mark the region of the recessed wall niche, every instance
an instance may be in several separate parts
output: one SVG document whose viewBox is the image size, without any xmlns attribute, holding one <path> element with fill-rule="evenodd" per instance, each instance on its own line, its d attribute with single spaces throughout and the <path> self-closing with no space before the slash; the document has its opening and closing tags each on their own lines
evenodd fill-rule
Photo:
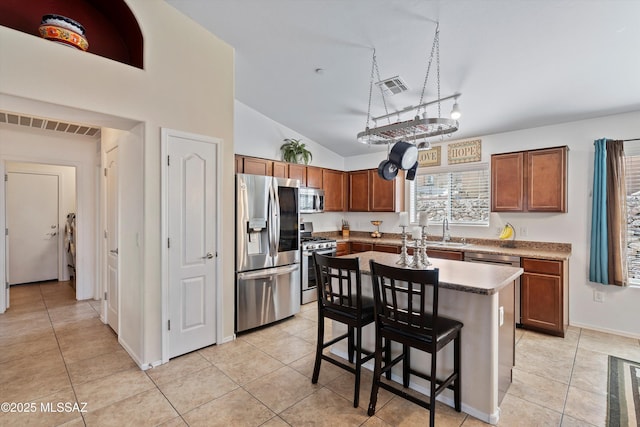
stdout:
<svg viewBox="0 0 640 427">
<path fill-rule="evenodd" d="M 0 25 L 14 29 L 40 38 L 38 30 L 43 15 L 50 14 L 56 14 L 68 17 L 82 24 L 86 30 L 86 35 L 89 45 L 88 52 L 98 55 L 132 66 L 143 69 L 143 38 L 138 22 L 124 0 L 0 0 Z"/>
</svg>

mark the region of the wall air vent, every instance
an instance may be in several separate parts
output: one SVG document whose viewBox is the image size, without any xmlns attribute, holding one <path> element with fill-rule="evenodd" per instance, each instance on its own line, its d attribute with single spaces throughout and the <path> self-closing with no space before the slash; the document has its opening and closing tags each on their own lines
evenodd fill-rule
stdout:
<svg viewBox="0 0 640 427">
<path fill-rule="evenodd" d="M 386 94 L 391 95 L 395 95 L 407 91 L 408 87 L 405 83 L 400 76 L 395 76 L 384 80 L 382 80 L 376 83 L 384 92 Z"/>
<path fill-rule="evenodd" d="M 0 111 L 0 123 L 4 123 L 21 126 L 47 130 L 96 138 L 100 137 L 100 128 L 88 126 L 80 124 L 76 124 L 53 120 L 39 117 L 35 117 L 8 112 Z"/>
</svg>

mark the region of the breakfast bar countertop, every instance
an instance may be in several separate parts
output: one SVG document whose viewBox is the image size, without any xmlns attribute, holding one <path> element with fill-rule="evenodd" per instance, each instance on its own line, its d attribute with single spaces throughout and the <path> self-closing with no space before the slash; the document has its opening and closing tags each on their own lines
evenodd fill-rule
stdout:
<svg viewBox="0 0 640 427">
<path fill-rule="evenodd" d="M 503 265 L 494 265 L 464 262 L 444 259 L 430 258 L 432 265 L 427 268 L 439 268 L 439 284 L 440 288 L 485 295 L 492 295 L 500 291 L 503 287 L 512 282 L 524 272 L 522 268 Z M 399 259 L 399 255 L 387 253 L 370 251 L 341 256 L 345 258 L 359 258 L 360 269 L 362 274 L 371 275 L 369 260 L 383 264 L 394 266 Z"/>
</svg>

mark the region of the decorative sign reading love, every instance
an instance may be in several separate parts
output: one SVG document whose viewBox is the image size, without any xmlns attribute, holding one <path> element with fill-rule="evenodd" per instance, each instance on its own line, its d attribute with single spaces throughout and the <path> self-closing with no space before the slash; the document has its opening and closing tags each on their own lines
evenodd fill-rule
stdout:
<svg viewBox="0 0 640 427">
<path fill-rule="evenodd" d="M 418 155 L 418 159 L 419 167 L 436 166 L 441 166 L 441 146 L 437 146 L 427 150 L 419 150 Z"/>
</svg>

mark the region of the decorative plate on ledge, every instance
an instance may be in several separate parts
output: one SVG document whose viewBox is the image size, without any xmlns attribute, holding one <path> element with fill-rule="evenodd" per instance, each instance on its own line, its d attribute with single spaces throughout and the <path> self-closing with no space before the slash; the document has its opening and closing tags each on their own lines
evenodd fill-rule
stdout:
<svg viewBox="0 0 640 427">
<path fill-rule="evenodd" d="M 39 33 L 43 38 L 85 51 L 88 49 L 89 45 L 85 35 L 85 30 L 83 26 L 74 20 L 60 15 L 47 14 L 43 16 L 41 24 L 39 28 Z"/>
</svg>

